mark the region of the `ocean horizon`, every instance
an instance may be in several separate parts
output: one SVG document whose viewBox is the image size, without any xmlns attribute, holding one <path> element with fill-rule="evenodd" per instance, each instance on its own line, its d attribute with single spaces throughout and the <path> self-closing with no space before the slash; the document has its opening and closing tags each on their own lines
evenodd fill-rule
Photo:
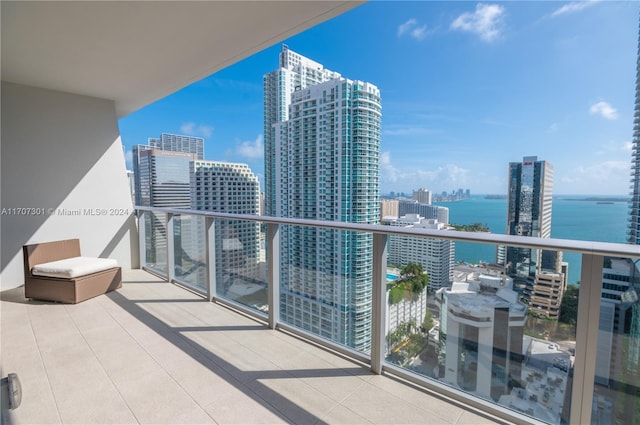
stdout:
<svg viewBox="0 0 640 425">
<path fill-rule="evenodd" d="M 628 195 L 562 195 L 553 195 L 551 233 L 551 238 L 620 243 L 626 243 L 626 234 L 628 226 Z M 449 220 L 451 224 L 461 224 L 484 223 L 494 234 L 506 234 L 507 199 L 499 194 L 478 194 L 462 200 L 445 202 L 436 202 L 432 204 L 449 208 Z M 456 242 L 455 258 L 457 262 L 478 263 L 482 262 L 489 263 L 495 262 L 496 245 Z M 568 283 L 574 284 L 580 280 L 581 254 L 565 252 L 563 258 L 569 265 Z M 490 198 L 486 196 L 501 196 Z"/>
</svg>

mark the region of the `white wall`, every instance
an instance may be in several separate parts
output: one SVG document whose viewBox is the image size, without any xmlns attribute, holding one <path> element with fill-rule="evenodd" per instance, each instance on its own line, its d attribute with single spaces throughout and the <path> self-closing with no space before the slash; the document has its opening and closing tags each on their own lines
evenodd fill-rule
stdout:
<svg viewBox="0 0 640 425">
<path fill-rule="evenodd" d="M 22 245 L 69 238 L 79 238 L 83 255 L 116 258 L 123 268 L 136 267 L 137 239 L 122 145 L 113 101 L 48 90 L 3 82 L 1 94 L 1 210 L 0 288 L 4 290 L 24 284 Z M 41 208 L 35 214 L 12 210 L 15 208 Z M 79 215 L 60 215 L 62 209 L 69 211 L 78 211 Z M 106 215 L 90 215 L 89 208 L 96 212 L 106 209 Z"/>
</svg>

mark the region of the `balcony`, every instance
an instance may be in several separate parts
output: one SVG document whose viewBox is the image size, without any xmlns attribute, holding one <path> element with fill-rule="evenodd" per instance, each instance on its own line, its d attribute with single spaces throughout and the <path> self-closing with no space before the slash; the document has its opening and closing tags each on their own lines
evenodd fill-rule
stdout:
<svg viewBox="0 0 640 425">
<path fill-rule="evenodd" d="M 75 305 L 55 304 L 24 300 L 23 287 L 1 293 L 3 372 L 18 372 L 23 388 L 22 405 L 5 417 L 9 423 L 199 423 L 424 423 L 426 417 L 431 423 L 452 424 L 487 424 L 500 422 L 459 403 L 391 377 L 375 375 L 361 362 L 288 333 L 269 329 L 266 323 L 215 303 L 142 270 L 125 270 L 123 289 Z"/>
<path fill-rule="evenodd" d="M 201 413 L 216 421 L 234 422 L 233 415 L 246 415 L 245 403 L 253 403 L 261 409 L 257 417 L 239 417 L 236 422 L 419 422 L 425 409 L 444 423 L 464 423 L 471 414 L 474 421 L 526 423 L 585 423 L 595 416 L 610 417 L 613 413 L 613 400 L 620 400 L 634 412 L 640 399 L 633 395 L 636 370 L 614 353 L 601 351 L 608 345 L 602 338 L 611 339 L 613 346 L 632 347 L 634 338 L 601 328 L 599 314 L 612 314 L 601 301 L 604 255 L 637 259 L 640 255 L 637 246 L 370 225 L 140 207 L 139 216 L 140 264 L 155 275 L 131 269 L 124 289 L 92 301 L 97 307 L 50 305 L 23 301 L 20 288 L 4 294 L 3 334 L 20 342 L 15 349 L 4 343 L 4 373 L 15 371 L 44 386 L 25 386 L 25 394 L 51 392 L 61 422 L 73 421 L 66 415 L 93 415 L 76 407 L 86 397 L 100 399 L 100 390 L 90 397 L 85 388 L 110 389 L 114 401 L 125 403 L 136 422 L 155 422 L 152 412 L 134 410 L 135 403 L 169 411 L 178 422 L 203 421 Z M 467 288 L 451 288 L 435 297 L 449 329 L 430 329 L 421 350 L 401 357 L 407 344 L 387 325 L 386 246 L 389 236 L 474 242 L 582 252 L 582 267 L 577 326 L 560 340 L 535 323 L 524 331 L 526 307 L 511 296 L 498 296 L 502 290 L 476 293 Z M 303 261 L 280 248 L 279 237 L 303 247 L 297 238 L 327 235 L 337 231 L 349 246 L 357 243 L 347 236 L 361 234 L 373 241 L 371 281 L 363 287 L 372 292 L 360 294 L 353 315 L 355 322 L 351 343 L 336 328 L 336 312 L 350 311 L 340 303 L 315 302 L 326 292 L 338 296 L 344 269 L 325 275 L 310 258 Z M 138 394 L 151 394 L 163 385 L 152 385 L 142 390 L 134 385 L 146 385 L 170 378 L 195 410 L 152 402 L 167 395 L 142 397 Z M 56 359 L 78 351 L 79 362 L 89 355 L 92 366 L 104 380 L 100 385 L 91 383 L 74 361 L 60 365 L 51 355 L 56 349 Z M 241 395 L 237 404 L 227 399 L 225 412 L 215 410 L 218 384 Z M 39 359 L 40 374 L 18 368 L 22 360 L 33 366 L 33 358 Z M 156 370 L 164 377 L 132 379 L 148 368 Z M 65 343 L 69 334 L 88 347 L 84 352 Z M 485 277 L 489 285 L 504 286 L 499 278 Z M 224 235 L 246 235 L 231 243 Z M 250 245 L 264 239 L 260 253 Z M 385 391 L 403 400 L 397 409 L 395 402 Z M 95 310 L 106 311 L 107 318 L 99 319 Z M 96 404 L 96 417 L 102 417 L 104 409 Z M 511 345 L 502 345 L 501 338 L 512 339 Z M 66 372 L 48 371 L 49 364 Z M 363 395 L 366 388 L 378 395 Z M 446 354 L 460 350 L 460 357 Z M 458 412 L 449 417 L 439 412 Z M 318 366 L 317 356 L 327 363 Z M 445 313 L 455 306 L 456 314 Z M 57 324 L 58 313 L 64 326 Z M 244 243 L 245 254 L 238 250 Z"/>
<path fill-rule="evenodd" d="M 385 249 L 388 236 L 424 237 L 571 251 L 583 254 L 577 328 L 570 338 L 575 340 L 575 361 L 571 367 L 573 382 L 563 414 L 572 423 L 590 423 L 612 409 L 608 394 L 637 396 L 637 370 L 611 355 L 609 371 L 597 370 L 602 348 L 615 347 L 628 351 L 633 338 L 612 332 L 624 327 L 613 307 L 601 304 L 602 258 L 606 255 L 638 259 L 638 247 L 619 245 L 436 232 L 414 233 L 368 226 L 156 210 L 163 230 L 151 246 L 146 246 L 147 225 L 136 222 L 132 208 L 117 120 L 205 76 L 360 4 L 356 2 L 2 2 L 2 206 L 11 209 L 26 208 L 35 214 L 2 216 L 2 376 L 17 371 L 25 390 L 21 407 L 7 414 L 7 423 L 73 423 L 340 422 L 417 423 L 553 422 L 528 400 L 554 404 L 559 392 L 547 389 L 565 365 L 559 361 L 546 376 L 530 362 L 521 374 L 530 390 L 514 391 L 511 410 L 472 389 L 480 380 L 468 379 L 472 372 L 484 372 L 484 383 L 494 386 L 477 343 L 463 339 L 458 351 L 461 368 L 446 381 L 422 375 L 387 357 L 384 290 Z M 370 349 L 355 351 L 316 333 L 332 332 L 331 312 L 319 311 L 319 330 L 301 328 L 279 316 L 279 275 L 305 276 L 314 274 L 301 265 L 284 270 L 276 267 L 278 250 L 270 249 L 264 261 L 271 265 L 259 293 L 226 290 L 216 271 L 216 250 L 224 251 L 225 243 L 212 244 L 221 234 L 212 224 L 224 220 L 263 222 L 271 242 L 288 225 L 370 234 L 373 240 L 371 320 L 357 325 L 354 333 L 367 333 Z M 127 268 L 136 268 L 139 250 L 141 266 L 165 277 L 161 280 L 139 270 L 128 270 L 124 289 L 74 306 L 24 301 L 19 285 L 23 282 L 20 247 L 26 243 L 79 236 L 88 255 L 116 257 Z M 206 255 L 193 263 L 181 255 L 176 261 L 177 225 L 185 215 L 199 217 Z M 50 213 L 89 208 L 115 209 L 128 215 L 82 216 Z M 563 348 L 532 341 L 531 350 L 553 359 Z M 614 407 L 632 418 L 638 403 L 628 399 Z M 337 270 L 318 286 L 329 292 L 344 272 Z M 599 315 L 610 318 L 612 333 L 598 330 Z M 337 261 L 338 244 L 321 261 Z M 438 345 L 439 332 L 430 330 L 428 344 Z M 521 316 L 500 318 L 510 328 Z M 609 392 L 597 394 L 595 382 Z M 229 255 L 225 261 L 240 261 L 239 256 Z"/>
</svg>

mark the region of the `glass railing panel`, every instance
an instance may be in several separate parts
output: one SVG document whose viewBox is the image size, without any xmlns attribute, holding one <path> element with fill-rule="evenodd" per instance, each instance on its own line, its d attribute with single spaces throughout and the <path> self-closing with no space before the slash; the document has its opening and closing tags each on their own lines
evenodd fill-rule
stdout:
<svg viewBox="0 0 640 425">
<path fill-rule="evenodd" d="M 166 214 L 161 212 L 156 212 L 146 211 L 144 214 L 145 238 L 145 249 L 146 267 L 163 276 L 167 276 L 167 243 Z"/>
<path fill-rule="evenodd" d="M 598 338 L 592 410 L 592 424 L 626 424 L 637 423 L 640 417 L 640 272 L 639 261 L 625 258 L 605 258 L 603 267 L 602 286 L 598 332 Z"/>
<path fill-rule="evenodd" d="M 280 233 L 280 321 L 341 345 L 366 353 L 371 351 L 372 301 L 372 266 L 373 234 L 363 232 L 343 231 L 291 225 L 281 225 Z"/>
<path fill-rule="evenodd" d="M 565 281 L 562 273 L 541 272 L 526 276 L 507 276 L 502 265 L 483 263 L 477 264 L 455 263 L 455 243 L 446 240 L 391 236 L 388 243 L 386 361 L 469 394 L 548 423 L 568 423 L 571 400 L 572 368 L 576 337 L 577 293 L 574 288 L 564 291 Z M 567 314 L 561 314 L 560 305 L 564 302 Z M 425 277 L 429 278 L 426 288 L 422 289 Z M 487 245 L 473 244 L 486 250 Z M 491 250 L 497 253 L 497 247 L 492 245 Z"/>
<path fill-rule="evenodd" d="M 233 301 L 264 313 L 268 313 L 267 273 L 265 251 L 265 238 L 264 227 L 259 222 L 240 220 L 215 219 L 215 246 L 209 248 L 215 250 L 216 272 L 216 296 Z"/>
<path fill-rule="evenodd" d="M 173 217 L 174 256 L 174 279 L 178 282 L 186 285 L 202 293 L 207 293 L 206 240 L 205 217 L 182 214 Z"/>
</svg>

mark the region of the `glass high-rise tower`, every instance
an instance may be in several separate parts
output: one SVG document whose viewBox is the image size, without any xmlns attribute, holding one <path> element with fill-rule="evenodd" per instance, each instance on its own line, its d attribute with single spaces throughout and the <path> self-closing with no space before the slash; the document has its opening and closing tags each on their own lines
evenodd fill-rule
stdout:
<svg viewBox="0 0 640 425">
<path fill-rule="evenodd" d="M 265 215 L 298 218 L 375 224 L 379 222 L 379 167 L 381 112 L 380 90 L 371 83 L 346 79 L 317 63 L 295 53 L 284 46 L 280 58 L 280 68 L 264 76 L 265 132 Z M 364 351 L 370 349 L 371 329 L 372 234 L 284 225 L 281 229 L 280 274 L 281 320 L 340 343 Z"/>
<path fill-rule="evenodd" d="M 544 238 L 551 237 L 553 165 L 545 161 L 539 161 L 536 156 L 523 157 L 523 162 L 509 162 L 508 190 L 507 234 L 511 235 Z M 566 275 L 562 270 L 562 252 L 507 246 L 499 247 L 497 262 L 505 267 L 505 272 L 514 279 L 514 284 L 522 290 L 535 314 L 552 318 L 558 318 L 562 296 L 566 288 Z"/>
<path fill-rule="evenodd" d="M 550 238 L 551 232 L 553 166 L 545 161 L 538 161 L 536 156 L 524 157 L 522 162 L 509 162 L 508 192 L 507 234 L 513 235 L 546 238 Z M 544 256 L 537 249 L 507 247 L 505 264 L 508 274 L 521 278 L 534 277 L 537 270 L 542 267 L 542 260 Z"/>
</svg>

